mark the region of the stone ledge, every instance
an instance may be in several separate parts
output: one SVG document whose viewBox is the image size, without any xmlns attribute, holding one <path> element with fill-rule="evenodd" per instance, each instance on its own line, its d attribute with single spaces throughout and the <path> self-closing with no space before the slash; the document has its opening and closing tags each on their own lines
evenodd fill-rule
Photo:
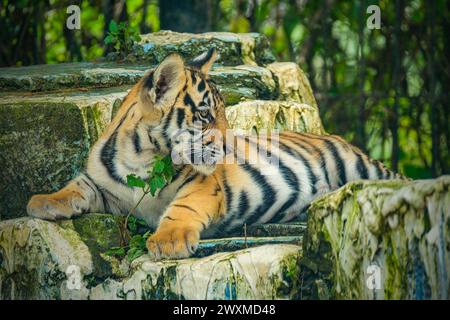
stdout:
<svg viewBox="0 0 450 320">
<path fill-rule="evenodd" d="M 0 79 L 0 90 L 7 91 L 28 91 L 33 92 L 75 89 L 89 90 L 91 88 L 114 87 L 136 84 L 142 77 L 147 70 L 152 68 L 156 65 L 148 65 L 86 62 L 84 63 L 69 63 L 50 65 L 41 65 L 16 68 L 1 68 Z M 211 72 L 211 78 L 217 83 L 219 88 L 231 104 L 242 98 L 275 98 L 277 94 L 277 88 L 271 72 L 267 69 L 257 66 L 244 65 L 240 66 L 214 67 Z"/>
<path fill-rule="evenodd" d="M 198 34 L 171 32 L 173 31 L 160 31 L 158 32 L 141 35 L 141 41 L 134 49 L 134 53 L 127 57 L 128 60 L 140 60 L 144 59 L 158 64 L 168 53 L 176 52 L 190 60 L 203 53 L 211 48 L 215 48 L 218 54 L 218 58 L 217 63 L 223 65 L 237 65 L 241 64 L 258 65 L 263 65 L 274 61 L 275 59 L 268 40 L 265 35 L 257 33 L 243 33 L 211 32 Z"/>
<path fill-rule="evenodd" d="M 241 102 L 226 109 L 226 114 L 230 127 L 242 130 L 247 133 L 254 131 L 258 132 L 262 129 L 273 130 L 271 129 L 284 130 L 289 130 L 297 132 L 306 132 L 316 134 L 325 134 L 317 107 L 313 107 L 309 105 L 292 101 L 253 100 Z"/>
<path fill-rule="evenodd" d="M 305 276 L 305 295 L 318 298 L 317 292 L 321 292 L 325 297 L 345 299 L 448 299 L 450 295 L 450 280 L 448 276 L 450 267 L 450 175 L 431 180 L 405 181 L 396 180 L 386 181 L 359 181 L 348 184 L 334 192 L 317 199 L 310 207 L 308 224 L 304 244 L 304 257 L 301 264 L 308 270 Z M 371 274 L 376 267 L 379 272 L 379 282 L 371 287 L 367 285 L 369 265 Z"/>
<path fill-rule="evenodd" d="M 120 225 L 123 221 L 123 217 L 98 214 L 88 214 L 72 220 L 64 220 L 56 223 L 30 218 L 22 218 L 0 222 L 0 298 L 5 299 L 168 299 L 174 298 L 195 299 L 254 299 L 299 298 L 298 276 L 300 271 L 298 261 L 301 256 L 301 247 L 293 244 L 270 244 L 229 252 L 222 252 L 200 258 L 154 262 L 146 255 L 137 259 L 130 265 L 126 259 L 121 261 L 103 254 L 108 248 L 120 245 Z M 74 267 L 79 271 L 80 286 L 77 290 L 67 284 L 68 279 L 72 279 Z M 234 240 L 224 239 L 222 240 L 203 240 L 202 244 L 225 242 Z M 244 243 L 240 243 L 227 247 L 236 249 Z M 258 239 L 258 244 L 264 244 L 264 239 Z M 222 250 L 224 246 L 216 246 L 216 250 Z M 269 238 L 267 242 L 274 242 L 274 238 Z"/>
</svg>

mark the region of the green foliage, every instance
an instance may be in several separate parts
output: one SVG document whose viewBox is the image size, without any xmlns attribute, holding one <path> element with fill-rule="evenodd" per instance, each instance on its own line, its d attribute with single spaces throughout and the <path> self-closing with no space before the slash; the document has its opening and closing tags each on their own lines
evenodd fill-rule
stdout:
<svg viewBox="0 0 450 320">
<path fill-rule="evenodd" d="M 134 43 L 141 40 L 139 33 L 136 29 L 131 27 L 125 22 L 120 22 L 118 25 L 113 19 L 109 25 L 109 31 L 103 42 L 108 45 L 112 45 L 115 50 L 119 55 L 123 57 L 127 55 L 131 52 Z"/>
<path fill-rule="evenodd" d="M 141 188 L 145 194 L 150 193 L 153 197 L 157 190 L 165 187 L 169 183 L 170 183 L 175 172 L 172 163 L 170 156 L 161 157 L 163 156 L 156 156 L 153 164 L 152 168 L 148 171 L 149 177 L 145 180 L 140 177 L 138 177 L 134 174 L 127 175 L 127 182 L 128 186 Z"/>
<path fill-rule="evenodd" d="M 151 169 L 148 171 L 149 177 L 144 179 L 133 174 L 127 175 L 127 185 L 131 187 L 141 188 L 144 193 L 134 208 L 127 217 L 125 228 L 130 232 L 130 238 L 127 246 L 121 247 L 113 247 L 106 251 L 107 255 L 116 257 L 121 259 L 127 257 L 130 262 L 146 253 L 146 242 L 150 234 L 146 222 L 131 215 L 135 209 L 139 206 L 144 197 L 150 193 L 154 197 L 156 192 L 170 183 L 175 173 L 170 155 L 165 157 L 157 155 L 154 159 Z"/>
</svg>

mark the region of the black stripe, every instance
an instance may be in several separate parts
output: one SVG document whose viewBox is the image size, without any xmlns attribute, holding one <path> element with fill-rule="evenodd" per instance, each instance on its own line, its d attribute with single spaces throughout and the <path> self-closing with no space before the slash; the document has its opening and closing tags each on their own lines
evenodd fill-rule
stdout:
<svg viewBox="0 0 450 320">
<path fill-rule="evenodd" d="M 347 178 L 345 165 L 343 160 L 341 157 L 339 152 L 333 142 L 332 142 L 325 137 L 313 135 L 308 135 L 308 137 L 313 139 L 320 140 L 324 142 L 326 146 L 328 151 L 330 152 L 334 159 L 336 166 L 337 172 L 338 170 L 339 180 L 338 187 L 340 187 L 347 183 Z"/>
<path fill-rule="evenodd" d="M 170 206 L 174 207 L 183 208 L 193 212 L 197 214 L 199 214 L 196 210 L 191 207 L 187 205 L 183 205 L 173 204 Z"/>
<path fill-rule="evenodd" d="M 269 223 L 277 222 L 283 218 L 286 213 L 287 208 L 288 209 L 297 202 L 300 191 L 298 178 L 295 174 L 289 167 L 285 165 L 281 159 L 278 160 L 279 167 L 284 178 L 287 183 L 293 190 L 289 198 L 283 205 L 274 215 L 268 222 Z M 311 168 L 309 167 L 309 163 L 304 159 L 303 159 L 307 164 L 310 174 L 316 179 L 312 172 Z M 313 194 L 316 193 L 315 181 L 312 185 L 312 190 Z"/>
<path fill-rule="evenodd" d="M 377 173 L 377 177 L 378 179 L 382 179 L 383 175 L 383 172 L 381 168 L 381 163 L 379 161 L 373 160 L 371 162 L 372 164 L 375 168 Z"/>
<path fill-rule="evenodd" d="M 245 163 L 240 166 L 244 170 L 251 176 L 253 180 L 255 185 L 257 185 L 262 193 L 262 202 L 250 215 L 245 222 L 250 225 L 257 221 L 264 213 L 269 211 L 273 204 L 277 202 L 276 192 L 274 188 L 269 184 L 264 176 L 256 169 L 248 163 Z"/>
<path fill-rule="evenodd" d="M 141 144 L 141 140 L 138 131 L 138 126 L 136 126 L 136 127 L 133 134 L 133 140 L 134 148 L 136 153 L 140 153 L 142 150 Z"/>
<path fill-rule="evenodd" d="M 194 114 L 197 110 L 197 107 L 191 97 L 188 93 L 186 93 L 184 99 L 184 104 L 190 106 L 192 114 L 193 112 Z"/>
<path fill-rule="evenodd" d="M 355 156 L 356 155 L 358 159 L 357 161 L 356 168 L 358 172 L 360 177 L 363 179 L 368 179 L 369 177 L 368 170 L 360 153 L 355 152 Z"/>
<path fill-rule="evenodd" d="M 325 140 L 324 140 L 327 147 L 330 151 L 336 162 L 336 166 L 338 171 L 340 182 L 338 185 L 340 187 L 346 184 L 347 182 L 346 168 L 343 160 L 341 157 L 339 152 L 336 147 L 331 141 Z"/>
<path fill-rule="evenodd" d="M 109 206 L 105 196 L 102 191 L 102 188 L 95 183 L 94 181 L 87 172 L 84 173 L 84 175 L 94 186 L 98 191 L 103 204 L 103 207 L 104 213 L 110 213 L 109 210 Z"/>
<path fill-rule="evenodd" d="M 110 178 L 123 185 L 128 187 L 124 180 L 118 175 L 116 170 L 115 163 L 115 157 L 117 152 L 116 145 L 118 133 L 120 128 L 127 117 L 129 112 L 136 103 L 135 101 L 129 108 L 125 114 L 120 120 L 118 125 L 112 134 L 104 145 L 101 151 L 100 157 L 101 161 L 107 170 L 108 174 L 109 174 Z"/>
<path fill-rule="evenodd" d="M 167 149 L 171 149 L 171 144 L 170 139 L 168 136 L 168 127 L 170 126 L 172 117 L 174 110 L 173 106 L 172 106 L 165 120 L 165 122 L 163 126 L 162 135 L 165 141 L 165 144 Z"/>
<path fill-rule="evenodd" d="M 94 188 L 93 186 L 92 186 L 87 182 L 85 178 L 81 177 L 80 176 L 81 181 L 88 186 L 89 189 L 91 189 L 94 195 L 94 201 L 97 202 L 97 192 Z"/>
<path fill-rule="evenodd" d="M 183 109 L 179 108 L 177 110 L 177 125 L 179 129 L 180 127 L 180 130 L 185 117 L 185 111 Z"/>
<path fill-rule="evenodd" d="M 196 173 L 186 179 L 182 184 L 178 187 L 177 192 L 183 188 L 185 186 L 193 181 L 201 174 L 198 173 Z"/>
<path fill-rule="evenodd" d="M 144 81 L 143 86 L 143 88 L 147 89 L 151 89 L 153 86 L 153 74 L 154 76 L 153 70 L 147 77 Z"/>
<path fill-rule="evenodd" d="M 228 183 L 227 182 L 226 177 L 224 177 L 224 193 L 226 200 L 227 209 L 226 210 L 228 214 L 232 214 L 231 209 L 231 205 L 233 201 L 233 198 L 234 196 Z"/>
<path fill-rule="evenodd" d="M 286 135 L 283 136 L 293 143 L 303 149 L 305 147 L 302 143 L 306 144 L 308 146 L 312 149 L 318 154 L 320 158 L 321 166 L 323 168 L 322 172 L 324 173 L 325 179 L 328 186 L 331 187 L 331 185 L 327 167 L 326 164 L 326 160 L 322 151 L 320 148 L 318 148 L 309 142 L 309 141 L 301 139 L 300 135 L 297 137 Z"/>
<path fill-rule="evenodd" d="M 196 77 L 195 72 L 191 71 L 190 70 L 191 77 L 192 85 L 195 85 L 197 80 Z"/>
<path fill-rule="evenodd" d="M 300 158 L 307 170 L 308 176 L 311 182 L 311 191 L 314 195 L 317 191 L 316 185 L 318 180 L 317 176 L 314 173 L 311 164 L 301 153 L 294 149 L 289 148 L 284 142 L 280 141 L 279 140 L 280 149 L 285 152 L 286 152 L 295 158 Z"/>
<path fill-rule="evenodd" d="M 283 162 L 280 158 L 273 155 L 271 151 L 265 150 L 268 157 L 272 158 L 277 161 L 281 172 L 284 179 L 293 191 L 287 201 L 283 205 L 274 215 L 268 222 L 269 223 L 281 220 L 284 216 L 286 210 L 294 204 L 298 200 L 299 192 L 300 192 L 298 179 L 294 172 L 287 166 Z M 279 146 L 281 146 L 280 150 L 281 149 L 289 154 L 294 157 L 296 155 L 302 159 L 306 167 L 307 167 L 310 180 L 311 180 L 312 194 L 316 194 L 316 186 L 317 178 L 312 171 L 310 163 L 299 153 L 296 151 L 291 151 L 283 142 L 279 141 Z M 248 139 L 245 140 L 258 149 L 258 152 L 261 152 L 262 146 Z"/>
<path fill-rule="evenodd" d="M 237 209 L 238 211 L 238 216 L 241 217 L 245 216 L 245 214 L 249 208 L 249 202 L 248 195 L 246 191 L 241 191 L 239 195 L 239 201 Z"/>
<path fill-rule="evenodd" d="M 161 147 L 159 142 L 158 142 L 156 138 L 153 138 L 150 133 L 151 132 L 148 132 L 148 136 L 151 143 L 154 145 L 156 150 L 159 151 L 160 151 Z"/>
<path fill-rule="evenodd" d="M 198 87 L 198 91 L 203 92 L 205 89 L 206 88 L 205 81 L 203 79 L 199 82 Z"/>
</svg>

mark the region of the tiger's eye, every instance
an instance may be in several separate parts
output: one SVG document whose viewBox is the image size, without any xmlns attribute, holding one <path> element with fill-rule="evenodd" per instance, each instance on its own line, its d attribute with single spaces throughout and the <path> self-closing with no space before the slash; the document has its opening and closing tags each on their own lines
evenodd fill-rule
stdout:
<svg viewBox="0 0 450 320">
<path fill-rule="evenodd" d="M 209 113 L 209 111 L 207 110 L 200 110 L 199 112 L 202 117 L 207 117 Z"/>
</svg>

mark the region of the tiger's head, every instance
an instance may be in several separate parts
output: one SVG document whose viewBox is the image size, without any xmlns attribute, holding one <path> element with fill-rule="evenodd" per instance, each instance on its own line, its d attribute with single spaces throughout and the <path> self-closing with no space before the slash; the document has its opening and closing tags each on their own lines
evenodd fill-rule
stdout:
<svg viewBox="0 0 450 320">
<path fill-rule="evenodd" d="M 223 158 L 225 150 L 225 137 L 227 126 L 224 101 L 214 83 L 208 75 L 210 69 L 216 58 L 216 52 L 213 48 L 206 52 L 186 64 L 179 54 L 172 54 L 168 56 L 154 69 L 149 71 L 144 77 L 141 82 L 140 98 L 142 111 L 144 115 L 144 120 L 151 124 L 150 135 L 158 141 L 160 152 L 171 152 L 173 163 L 178 164 L 191 164 L 194 169 L 204 174 L 210 174 L 214 171 L 219 160 Z"/>
</svg>

